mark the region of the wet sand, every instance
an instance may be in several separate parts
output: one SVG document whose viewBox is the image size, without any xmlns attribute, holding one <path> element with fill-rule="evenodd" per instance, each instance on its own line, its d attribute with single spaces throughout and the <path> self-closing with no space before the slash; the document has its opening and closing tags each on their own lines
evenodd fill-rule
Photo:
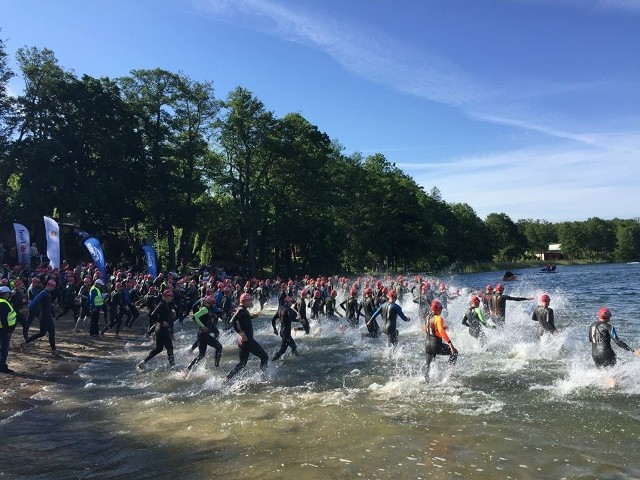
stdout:
<svg viewBox="0 0 640 480">
<path fill-rule="evenodd" d="M 59 357 L 52 355 L 47 335 L 27 345 L 23 352 L 20 348 L 20 344 L 23 340 L 20 324 L 12 335 L 10 351 L 7 363 L 14 373 L 0 373 L 0 423 L 20 412 L 33 408 L 36 402 L 33 397 L 45 387 L 61 383 L 83 385 L 76 373 L 82 364 L 89 362 L 96 358 L 108 355 L 113 351 L 120 349 L 126 340 L 139 336 L 144 329 L 140 318 L 136 330 L 120 332 L 122 339 L 115 339 L 113 331 L 108 332 L 104 338 L 93 338 L 88 335 L 88 322 L 79 333 L 73 331 L 74 325 L 72 315 L 67 315 L 56 322 L 56 347 Z M 30 330 L 30 334 L 37 333 L 39 327 L 36 319 Z M 101 329 L 105 322 L 101 316 Z"/>
</svg>

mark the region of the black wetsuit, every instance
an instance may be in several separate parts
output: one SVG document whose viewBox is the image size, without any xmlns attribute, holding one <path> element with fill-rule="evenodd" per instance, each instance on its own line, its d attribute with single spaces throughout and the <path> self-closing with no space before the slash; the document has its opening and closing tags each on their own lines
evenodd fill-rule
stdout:
<svg viewBox="0 0 640 480">
<path fill-rule="evenodd" d="M 288 306 L 284 306 L 279 309 L 277 317 L 279 321 L 279 333 L 281 337 L 281 344 L 279 349 L 273 356 L 272 361 L 279 359 L 286 351 L 289 346 L 293 354 L 297 356 L 297 346 L 291 335 L 292 325 L 293 321 L 298 321 L 296 312 Z M 275 318 L 272 322 L 274 333 L 278 333 L 276 328 Z"/>
<path fill-rule="evenodd" d="M 331 296 L 330 296 L 326 298 L 324 302 L 325 314 L 328 319 L 335 319 L 337 318 L 336 311 L 336 301 L 335 297 Z"/>
<path fill-rule="evenodd" d="M 304 330 L 306 335 L 309 333 L 310 329 L 309 323 L 307 317 L 307 311 L 306 313 L 307 308 L 305 299 L 303 297 L 299 297 L 296 302 L 293 308 L 298 314 L 299 320 L 302 325 L 301 327 L 296 327 L 295 330 Z"/>
<path fill-rule="evenodd" d="M 145 364 L 159 353 L 166 347 L 167 355 L 170 366 L 174 366 L 173 342 L 172 339 L 171 330 L 173 323 L 171 315 L 171 308 L 169 304 L 162 299 L 149 317 L 155 321 L 156 346 L 143 361 Z"/>
<path fill-rule="evenodd" d="M 359 315 L 358 302 L 354 296 L 350 296 L 344 301 L 339 305 L 345 312 L 347 318 L 352 326 L 357 327 L 359 322 Z"/>
<path fill-rule="evenodd" d="M 448 355 L 449 357 L 448 363 L 452 365 L 456 363 L 458 354 L 452 347 L 450 344 L 444 343 L 443 339 L 438 332 L 438 327 L 437 322 L 439 322 L 444 328 L 442 318 L 438 314 L 437 318 L 432 314 L 428 314 L 426 321 L 426 336 L 425 340 L 426 368 L 425 377 L 428 381 L 428 376 L 431 364 L 437 355 Z M 446 335 L 446 333 L 442 333 L 442 335 Z"/>
<path fill-rule="evenodd" d="M 199 349 L 199 353 L 192 361 L 186 370 L 189 370 L 203 358 L 206 354 L 207 346 L 211 346 L 216 350 L 214 367 L 219 367 L 219 364 L 223 348 L 219 341 L 210 332 L 219 332 L 213 318 L 213 308 L 204 306 L 194 315 L 194 321 L 199 329 L 197 339 L 197 345 Z"/>
<path fill-rule="evenodd" d="M 51 293 L 45 289 L 36 296 L 29 304 L 29 310 L 40 308 L 39 324 L 40 322 L 40 332 L 27 338 L 25 343 L 29 343 L 48 334 L 50 347 L 54 351 L 56 350 L 55 339 L 54 313 Z"/>
<path fill-rule="evenodd" d="M 88 299 L 89 295 L 89 291 L 91 287 L 84 284 L 79 288 L 78 295 L 80 298 L 80 306 L 81 310 L 78 318 L 85 318 L 91 315 L 90 311 Z"/>
<path fill-rule="evenodd" d="M 533 321 L 538 321 L 538 326 L 537 333 L 539 337 L 543 336 L 545 332 L 556 332 L 557 330 L 554 323 L 554 311 L 550 308 L 543 305 L 539 305 L 533 312 L 531 317 Z"/>
<path fill-rule="evenodd" d="M 36 317 L 40 318 L 40 308 L 38 305 L 33 308 L 29 308 L 28 319 L 27 317 L 26 325 L 23 326 L 23 332 L 25 340 L 28 338 L 28 331 L 33 321 Z M 39 286 L 35 286 L 32 284 L 27 290 L 27 301 L 30 302 L 44 289 Z"/>
<path fill-rule="evenodd" d="M 620 347 L 633 353 L 633 349 L 624 342 L 618 338 L 615 328 L 609 322 L 595 321 L 589 328 L 589 340 L 592 346 L 592 357 L 595 363 L 599 367 L 607 367 L 616 365 L 616 355 L 611 346 L 611 339 Z"/>
<path fill-rule="evenodd" d="M 400 316 L 404 322 L 408 322 L 409 320 L 405 315 L 399 305 L 393 302 L 386 302 L 379 307 L 374 313 L 371 318 L 371 320 L 375 320 L 378 315 L 382 315 L 383 323 L 382 331 L 388 336 L 388 344 L 391 345 L 396 346 L 398 342 L 397 317 Z"/>
<path fill-rule="evenodd" d="M 480 340 L 483 344 L 485 340 L 485 335 L 482 330 L 482 326 L 488 327 L 489 326 L 484 317 L 484 310 L 480 307 L 475 307 L 471 306 L 465 313 L 462 320 L 462 324 L 468 327 L 469 334 L 473 337 Z"/>
<path fill-rule="evenodd" d="M 80 310 L 79 306 L 76 302 L 76 298 L 77 294 L 75 287 L 71 284 L 67 284 L 64 289 L 62 294 L 63 302 L 63 308 L 62 312 L 55 317 L 56 321 L 65 315 L 71 310 L 74 315 L 74 322 L 77 318 Z"/>
<path fill-rule="evenodd" d="M 505 322 L 506 306 L 506 301 L 523 301 L 528 300 L 528 298 L 522 297 L 512 297 L 507 295 L 501 294 L 494 294 L 491 299 L 491 308 L 493 317 L 492 318 L 495 324 L 499 327 L 503 327 Z"/>
<path fill-rule="evenodd" d="M 130 289 L 125 289 L 124 294 L 125 312 L 128 318 L 124 325 L 131 330 L 135 321 L 140 315 L 140 313 L 137 307 L 137 304 L 140 300 L 140 292 L 135 288 Z"/>
<path fill-rule="evenodd" d="M 116 335 L 119 335 L 122 324 L 123 315 L 125 314 L 125 303 L 123 294 L 123 290 L 119 290 L 117 289 L 111 293 L 109 306 L 110 310 L 110 322 L 102 329 L 101 334 L 103 335 L 110 329 L 115 326 Z"/>
<path fill-rule="evenodd" d="M 319 297 L 314 297 L 311 301 L 311 306 L 310 304 L 311 312 L 311 318 L 313 319 L 317 319 L 322 308 L 323 304 L 323 300 Z"/>
<path fill-rule="evenodd" d="M 161 300 L 161 296 L 156 294 L 151 293 L 147 293 L 143 299 L 143 305 L 147 308 L 148 312 L 148 323 L 149 321 L 148 329 L 148 333 L 151 334 L 155 327 L 155 322 L 152 317 L 151 314 L 155 309 Z"/>
<path fill-rule="evenodd" d="M 21 312 L 24 307 L 24 294 L 22 290 L 18 289 L 14 289 L 10 298 L 10 302 L 15 310 L 17 316 L 16 320 L 23 328 L 23 337 L 25 341 L 28 337 L 28 331 L 27 320 Z"/>
<path fill-rule="evenodd" d="M 269 358 L 267 354 L 257 341 L 253 337 L 253 327 L 252 318 L 247 308 L 241 305 L 237 310 L 231 320 L 232 328 L 239 334 L 244 334 L 246 339 L 239 347 L 239 363 L 227 374 L 227 379 L 230 379 L 246 366 L 250 353 L 260 358 L 261 362 L 260 367 L 263 371 L 267 368 Z"/>
<path fill-rule="evenodd" d="M 371 296 L 367 296 L 364 301 L 361 305 L 362 310 L 364 313 L 365 322 L 368 332 L 366 336 L 370 337 L 375 338 L 379 337 L 381 332 L 378 324 L 376 320 L 372 317 L 376 310 L 374 302 L 374 298 Z"/>
</svg>

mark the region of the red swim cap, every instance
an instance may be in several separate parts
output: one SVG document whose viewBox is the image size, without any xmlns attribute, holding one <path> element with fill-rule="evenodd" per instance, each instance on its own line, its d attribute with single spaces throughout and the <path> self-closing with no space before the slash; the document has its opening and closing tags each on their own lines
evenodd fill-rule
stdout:
<svg viewBox="0 0 640 480">
<path fill-rule="evenodd" d="M 546 302 L 550 302 L 550 298 L 548 294 L 544 293 L 541 297 L 541 302 L 546 303 Z"/>
<path fill-rule="evenodd" d="M 599 310 L 598 314 L 598 318 L 601 320 L 609 320 L 611 317 L 611 313 L 609 309 L 605 307 L 603 307 Z"/>
</svg>

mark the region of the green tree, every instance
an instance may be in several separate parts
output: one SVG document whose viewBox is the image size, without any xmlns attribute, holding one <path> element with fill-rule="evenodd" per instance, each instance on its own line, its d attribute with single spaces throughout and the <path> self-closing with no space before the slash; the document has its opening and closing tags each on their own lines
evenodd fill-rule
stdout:
<svg viewBox="0 0 640 480">
<path fill-rule="evenodd" d="M 264 180 L 272 165 L 275 157 L 273 148 L 275 141 L 273 137 L 276 121 L 272 113 L 265 110 L 264 105 L 247 90 L 239 87 L 228 94 L 227 100 L 223 104 L 224 111 L 218 125 L 216 141 L 221 154 L 222 164 L 216 179 L 223 192 L 230 196 L 238 213 L 238 224 L 241 234 L 246 243 L 243 247 L 243 257 L 251 274 L 256 273 L 256 248 L 260 232 L 255 228 L 264 226 L 267 206 L 264 193 L 267 186 Z"/>
<path fill-rule="evenodd" d="M 640 260 L 640 223 L 636 220 L 629 220 L 616 222 L 616 248 L 614 254 L 616 260 L 624 262 L 629 261 L 635 261 Z"/>
<path fill-rule="evenodd" d="M 135 179 L 142 174 L 135 161 L 139 151 L 130 115 L 121 100 L 115 83 L 107 79 L 98 80 L 87 76 L 79 79 L 59 66 L 52 51 L 26 48 L 18 51 L 17 57 L 25 82 L 24 93 L 17 98 L 20 114 L 17 137 L 12 149 L 14 188 L 12 199 L 14 208 L 33 225 L 40 225 L 42 215 L 57 212 L 60 220 L 78 222 L 86 226 L 121 226 L 124 210 L 130 216 L 135 216 L 133 200 L 137 187 Z"/>
<path fill-rule="evenodd" d="M 592 217 L 585 222 L 585 226 L 587 233 L 586 238 L 585 249 L 588 253 L 589 259 L 594 260 L 596 259 L 609 261 L 613 258 L 613 254 L 615 249 L 616 235 L 613 222 L 603 220 L 597 217 Z"/>
<path fill-rule="evenodd" d="M 477 215 L 471 206 L 465 203 L 458 203 L 450 205 L 451 213 L 451 220 L 447 226 L 447 239 L 451 253 L 452 258 L 463 264 L 470 264 L 490 260 L 491 258 L 489 247 L 490 242 L 488 229 L 483 221 Z"/>
<path fill-rule="evenodd" d="M 334 252 L 343 248 L 335 243 L 342 237 L 338 234 L 326 239 L 328 232 L 336 233 L 342 226 L 333 221 L 333 205 L 344 181 L 344 175 L 339 168 L 331 170 L 336 161 L 336 153 L 328 136 L 297 113 L 291 113 L 278 120 L 274 126 L 274 158 L 270 168 L 265 173 L 263 180 L 266 196 L 263 201 L 268 207 L 261 230 L 259 248 L 261 263 L 265 264 L 270 245 L 274 247 L 273 266 L 274 272 L 291 274 L 318 268 L 321 263 L 327 268 L 336 267 L 339 256 Z"/>
<path fill-rule="evenodd" d="M 528 249 L 532 252 L 542 254 L 548 249 L 549 244 L 557 242 L 558 237 L 557 226 L 545 220 L 522 219 L 517 222 L 518 230 L 523 234 L 527 241 Z"/>
<path fill-rule="evenodd" d="M 205 175 L 206 168 L 213 158 L 208 148 L 208 140 L 212 134 L 214 121 L 220 104 L 214 99 L 212 83 L 193 81 L 187 76 L 160 69 L 149 70 L 134 70 L 130 75 L 119 80 L 125 98 L 136 118 L 136 129 L 140 134 L 144 148 L 141 160 L 146 172 L 145 182 L 146 194 L 138 198 L 138 206 L 145 214 L 145 224 L 141 235 L 155 234 L 156 240 L 165 239 L 168 268 L 174 269 L 179 262 L 184 267 L 192 258 L 196 225 L 202 220 L 208 187 Z"/>
<path fill-rule="evenodd" d="M 490 234 L 491 244 L 491 249 L 497 261 L 513 261 L 521 257 L 526 250 L 526 240 L 523 235 L 519 232 L 516 224 L 505 213 L 492 213 L 486 218 L 485 223 Z"/>
<path fill-rule="evenodd" d="M 585 223 L 583 222 L 577 222 L 563 222 L 558 225 L 558 240 L 561 244 L 563 253 L 570 259 L 580 259 L 585 258 L 585 253 L 587 246 L 587 239 L 588 235 Z"/>
<path fill-rule="evenodd" d="M 4 209 L 5 203 L 4 199 L 8 197 L 7 183 L 13 171 L 9 157 L 9 152 L 13 127 L 13 123 L 14 109 L 12 100 L 8 92 L 8 86 L 9 82 L 14 75 L 8 64 L 8 56 L 4 42 L 0 37 L 0 196 L 3 200 L 0 203 L 0 224 L 11 220 L 8 210 Z"/>
</svg>

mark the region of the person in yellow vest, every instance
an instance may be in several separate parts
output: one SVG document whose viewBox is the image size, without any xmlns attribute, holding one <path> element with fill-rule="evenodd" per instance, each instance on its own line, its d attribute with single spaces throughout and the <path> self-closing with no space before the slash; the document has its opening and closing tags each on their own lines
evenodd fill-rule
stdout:
<svg viewBox="0 0 640 480">
<path fill-rule="evenodd" d="M 97 279 L 89 291 L 89 295 L 88 302 L 90 310 L 90 336 L 95 337 L 99 337 L 99 316 L 104 304 L 104 299 L 103 295 L 104 287 L 104 283 L 101 279 Z"/>
<path fill-rule="evenodd" d="M 11 336 L 16 324 L 17 314 L 10 302 L 8 301 L 11 291 L 8 286 L 2 286 L 0 289 L 0 373 L 14 373 L 8 366 L 7 363 Z"/>
</svg>

